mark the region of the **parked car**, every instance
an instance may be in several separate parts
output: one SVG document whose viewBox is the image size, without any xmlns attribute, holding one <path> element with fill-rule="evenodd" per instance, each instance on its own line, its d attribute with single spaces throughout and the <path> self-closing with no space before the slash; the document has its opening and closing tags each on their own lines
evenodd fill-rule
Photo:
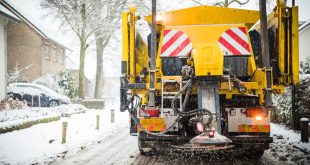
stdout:
<svg viewBox="0 0 310 165">
<path fill-rule="evenodd" d="M 70 103 L 70 99 L 66 96 L 60 94 L 49 88 L 42 85 L 30 83 L 11 83 L 13 84 L 9 84 L 8 89 L 8 93 L 7 91 L 8 96 L 13 97 L 13 99 L 25 100 L 26 101 L 28 106 L 39 107 L 52 107 L 57 106 L 63 104 L 68 104 Z"/>
</svg>

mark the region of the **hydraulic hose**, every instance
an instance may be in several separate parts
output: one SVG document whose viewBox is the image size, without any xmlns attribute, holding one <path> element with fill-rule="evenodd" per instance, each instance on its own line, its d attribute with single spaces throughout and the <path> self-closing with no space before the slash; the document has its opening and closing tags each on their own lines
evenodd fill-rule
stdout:
<svg viewBox="0 0 310 165">
<path fill-rule="evenodd" d="M 176 102 L 179 96 L 189 88 L 192 86 L 193 82 L 193 81 L 191 78 L 184 86 L 175 96 L 173 100 L 171 105 L 173 110 L 175 110 L 173 111 L 181 116 L 189 116 L 194 113 L 203 112 L 207 111 L 205 110 L 207 109 L 197 109 L 189 111 L 180 111 L 177 107 L 177 106 Z M 184 102 L 183 105 L 184 108 L 187 103 L 188 102 L 186 102 Z M 189 94 L 190 90 L 188 90 L 187 94 Z M 185 100 L 185 101 L 189 99 L 188 98 L 186 99 Z"/>
<path fill-rule="evenodd" d="M 206 124 L 208 125 L 212 122 L 213 118 L 212 112 L 210 110 L 201 108 L 200 109 L 196 109 L 189 111 L 180 111 L 177 106 L 176 102 L 178 98 L 182 93 L 186 91 L 186 94 L 184 102 L 182 106 L 183 109 L 185 110 L 186 105 L 188 101 L 191 90 L 192 89 L 193 79 L 189 79 L 188 81 L 181 90 L 182 91 L 179 91 L 172 101 L 172 102 L 171 106 L 175 113 L 176 113 L 180 116 L 189 116 L 195 113 L 208 113 L 209 118 Z"/>
<path fill-rule="evenodd" d="M 206 109 L 196 109 L 189 111 L 185 112 L 179 111 L 175 103 L 178 97 L 185 91 L 186 91 L 186 97 L 182 106 L 185 107 L 188 101 L 191 90 L 192 85 L 194 80 L 190 79 L 181 90 L 177 94 L 174 98 L 171 105 L 173 110 L 178 114 L 178 116 L 175 120 L 174 123 L 169 126 L 169 127 L 162 131 L 157 133 L 151 132 L 146 129 L 139 123 L 137 118 L 132 112 L 133 110 L 138 108 L 140 104 L 140 101 L 135 105 L 134 106 L 133 100 L 134 102 L 134 97 L 136 97 L 140 99 L 140 97 L 136 95 L 133 95 L 130 100 L 131 105 L 130 109 L 128 105 L 127 111 L 128 110 L 131 117 L 134 121 L 142 130 L 144 132 L 151 135 L 156 136 L 174 136 L 172 135 L 168 135 L 165 133 L 169 132 L 180 119 L 180 117 L 186 116 L 186 117 L 191 115 L 195 113 L 202 113 L 207 112 L 209 117 L 208 122 L 205 124 L 209 125 L 212 121 L 213 117 L 212 112 Z"/>
<path fill-rule="evenodd" d="M 180 116 L 178 116 L 176 120 L 175 120 L 173 124 L 172 124 L 166 129 L 162 131 L 157 133 L 151 132 L 144 128 L 138 121 L 138 120 L 135 115 L 132 114 L 132 110 L 137 109 L 138 105 L 139 107 L 140 102 L 135 106 L 133 105 L 134 97 L 138 97 L 140 100 L 140 97 L 135 95 L 130 99 L 131 105 L 130 109 L 129 107 L 127 108 L 131 117 L 134 121 L 142 130 L 144 132 L 151 135 L 156 136 L 173 136 L 171 135 L 167 135 L 166 133 L 170 131 L 178 121 L 180 118 Z"/>
</svg>

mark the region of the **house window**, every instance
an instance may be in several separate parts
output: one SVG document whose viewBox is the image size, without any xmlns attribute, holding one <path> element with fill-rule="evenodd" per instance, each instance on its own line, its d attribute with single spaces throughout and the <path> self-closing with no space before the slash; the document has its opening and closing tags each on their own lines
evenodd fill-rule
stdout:
<svg viewBox="0 0 310 165">
<path fill-rule="evenodd" d="M 49 47 L 48 43 L 47 45 L 46 43 L 44 46 L 44 54 L 46 59 L 49 60 L 50 60 Z"/>
<path fill-rule="evenodd" d="M 56 48 L 53 48 L 52 53 L 53 61 L 57 63 L 58 61 L 58 56 L 57 55 Z"/>
<path fill-rule="evenodd" d="M 58 52 L 58 56 L 60 64 L 64 64 L 64 54 L 62 49 L 61 48 Z"/>
</svg>

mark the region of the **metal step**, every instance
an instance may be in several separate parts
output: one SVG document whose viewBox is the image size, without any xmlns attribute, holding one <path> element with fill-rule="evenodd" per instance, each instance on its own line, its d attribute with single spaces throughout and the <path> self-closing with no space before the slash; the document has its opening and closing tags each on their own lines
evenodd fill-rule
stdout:
<svg viewBox="0 0 310 165">
<path fill-rule="evenodd" d="M 161 94 L 162 98 L 162 102 L 166 99 L 167 99 L 171 100 L 175 98 L 175 97 L 182 88 L 183 82 L 182 83 L 182 78 L 180 78 L 176 80 L 167 79 L 163 78 L 162 81 L 162 89 Z M 167 92 L 164 85 L 166 83 L 175 83 L 179 84 L 179 88 L 177 92 L 173 91 L 174 92 Z M 182 96 L 181 94 L 178 98 L 180 101 L 180 107 L 182 107 Z M 164 109 L 163 104 L 161 106 L 162 112 L 162 114 Z"/>
</svg>

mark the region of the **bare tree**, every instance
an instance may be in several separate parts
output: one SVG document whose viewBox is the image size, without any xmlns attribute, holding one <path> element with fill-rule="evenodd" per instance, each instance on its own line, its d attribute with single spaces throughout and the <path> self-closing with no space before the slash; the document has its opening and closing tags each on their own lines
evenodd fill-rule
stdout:
<svg viewBox="0 0 310 165">
<path fill-rule="evenodd" d="M 85 77 L 84 72 L 84 65 L 85 61 L 86 51 L 91 41 L 90 40 L 91 36 L 101 29 L 103 27 L 97 26 L 93 26 L 92 22 L 97 20 L 96 15 L 94 12 L 92 3 L 95 1 L 87 0 L 44 0 L 40 3 L 42 8 L 46 9 L 48 15 L 52 15 L 56 18 L 61 20 L 61 28 L 65 27 L 69 27 L 70 30 L 74 32 L 74 34 L 78 37 L 80 45 L 80 54 L 79 77 L 79 97 L 82 98 L 85 96 L 84 91 L 84 81 Z"/>
<path fill-rule="evenodd" d="M 241 2 L 241 0 L 223 0 L 225 1 L 218 2 L 213 5 L 215 6 L 228 7 L 233 3 L 238 3 L 240 5 L 244 5 L 250 1 L 248 0 L 244 1 L 246 2 Z"/>
<path fill-rule="evenodd" d="M 116 0 L 118 1 L 110 0 L 93 0 L 92 6 L 94 14 L 94 15 L 97 19 L 96 20 L 92 22 L 93 27 L 103 27 L 94 33 L 94 35 L 96 43 L 97 65 L 96 76 L 95 91 L 94 96 L 96 98 L 101 98 L 102 94 L 103 82 L 103 52 L 105 48 L 108 44 L 111 37 L 116 29 L 120 28 L 120 24 L 121 14 L 120 14 L 125 7 L 127 1 L 125 0 Z"/>
<path fill-rule="evenodd" d="M 250 0 L 246 0 L 243 2 L 240 0 L 221 0 L 223 1 L 218 1 L 214 3 L 210 3 L 210 5 L 217 6 L 225 7 L 229 7 L 230 5 L 234 3 L 238 3 L 240 5 L 244 5 L 248 3 L 249 1 Z M 192 0 L 193 2 L 199 5 L 204 5 L 204 3 L 200 0 Z"/>
</svg>

